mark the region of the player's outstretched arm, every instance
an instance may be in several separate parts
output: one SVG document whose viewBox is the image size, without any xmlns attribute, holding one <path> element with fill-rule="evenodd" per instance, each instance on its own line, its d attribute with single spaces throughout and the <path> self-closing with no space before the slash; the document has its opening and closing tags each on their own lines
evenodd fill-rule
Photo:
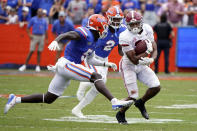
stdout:
<svg viewBox="0 0 197 131">
<path fill-rule="evenodd" d="M 58 44 L 59 41 L 63 39 L 72 40 L 80 40 L 81 39 L 80 35 L 76 32 L 75 31 L 71 31 L 60 35 L 53 41 L 51 43 L 48 47 L 50 51 L 53 51 L 60 50 L 60 48 Z"/>
<path fill-rule="evenodd" d="M 63 39 L 70 40 L 79 40 L 82 38 L 80 36 L 77 32 L 73 31 L 69 31 L 71 32 L 64 33 L 58 36 L 58 37 L 54 40 L 58 42 Z"/>
<path fill-rule="evenodd" d="M 86 57 L 86 62 L 91 65 L 99 66 L 103 66 L 112 68 L 114 71 L 117 70 L 117 65 L 115 63 L 109 62 L 105 62 L 95 58 L 94 55 L 94 51 L 92 54 Z"/>
</svg>

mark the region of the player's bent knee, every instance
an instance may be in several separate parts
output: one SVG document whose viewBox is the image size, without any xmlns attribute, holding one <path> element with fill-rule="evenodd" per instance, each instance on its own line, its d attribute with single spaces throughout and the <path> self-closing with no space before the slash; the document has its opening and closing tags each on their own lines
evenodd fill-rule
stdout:
<svg viewBox="0 0 197 131">
<path fill-rule="evenodd" d="M 102 79 L 102 76 L 96 72 L 95 72 L 91 75 L 90 82 L 94 83 L 96 81 L 94 80 Z"/>
<path fill-rule="evenodd" d="M 54 102 L 58 97 L 58 96 L 53 94 L 49 92 L 48 91 L 45 95 L 44 93 L 43 99 L 44 103 L 50 104 Z"/>
<path fill-rule="evenodd" d="M 160 93 L 161 87 L 159 86 L 151 88 L 155 90 L 154 91 L 158 93 L 159 91 Z"/>
</svg>

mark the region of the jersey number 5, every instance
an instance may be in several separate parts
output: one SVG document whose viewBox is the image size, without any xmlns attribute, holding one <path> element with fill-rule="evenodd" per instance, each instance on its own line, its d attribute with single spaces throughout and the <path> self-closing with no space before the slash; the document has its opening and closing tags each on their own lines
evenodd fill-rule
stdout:
<svg viewBox="0 0 197 131">
<path fill-rule="evenodd" d="M 81 57 L 81 61 L 83 61 L 86 57 L 87 56 L 91 54 L 92 54 L 93 50 L 91 49 L 89 49 L 84 53 L 83 54 Z"/>
<path fill-rule="evenodd" d="M 106 46 L 104 48 L 105 51 L 109 51 L 112 50 L 113 46 L 114 48 L 115 42 L 116 41 L 110 40 L 106 42 Z"/>
</svg>

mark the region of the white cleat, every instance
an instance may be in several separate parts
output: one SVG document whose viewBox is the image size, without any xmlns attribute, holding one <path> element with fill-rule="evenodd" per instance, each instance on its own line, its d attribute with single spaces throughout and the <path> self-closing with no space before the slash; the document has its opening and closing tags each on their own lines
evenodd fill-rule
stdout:
<svg viewBox="0 0 197 131">
<path fill-rule="evenodd" d="M 22 65 L 18 70 L 22 72 L 26 70 L 26 65 Z"/>
<path fill-rule="evenodd" d="M 119 100 L 115 98 L 114 98 L 111 100 L 112 104 L 112 109 L 115 110 L 116 110 L 120 109 L 124 107 L 129 107 L 132 103 L 133 105 L 133 100 L 127 101 Z"/>
<path fill-rule="evenodd" d="M 82 112 L 80 111 L 82 110 L 80 110 L 75 107 L 75 108 L 72 109 L 72 114 L 80 118 L 86 118 L 88 117 L 84 116 Z"/>
<path fill-rule="evenodd" d="M 7 104 L 5 106 L 4 110 L 4 114 L 6 114 L 16 103 L 16 96 L 14 94 L 10 94 L 8 100 Z"/>
<path fill-rule="evenodd" d="M 35 70 L 36 72 L 40 72 L 41 71 L 40 66 L 36 66 Z"/>
</svg>

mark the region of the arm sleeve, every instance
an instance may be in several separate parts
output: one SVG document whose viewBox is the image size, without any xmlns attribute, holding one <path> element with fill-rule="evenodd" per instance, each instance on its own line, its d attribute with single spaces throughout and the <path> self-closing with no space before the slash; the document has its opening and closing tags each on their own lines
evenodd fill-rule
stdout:
<svg viewBox="0 0 197 131">
<path fill-rule="evenodd" d="M 130 45 L 128 40 L 124 39 L 126 38 L 121 35 L 123 34 L 120 34 L 119 41 L 119 45 L 121 45 L 123 53 L 124 52 L 125 53 L 131 50 L 134 50 L 134 48 Z"/>
<path fill-rule="evenodd" d="M 33 20 L 32 18 L 28 24 L 27 28 L 31 28 L 31 27 L 33 24 Z"/>
<path fill-rule="evenodd" d="M 149 40 L 152 42 L 154 42 L 154 37 L 153 30 L 151 26 L 148 26 L 147 31 Z"/>
<path fill-rule="evenodd" d="M 88 36 L 88 34 L 86 30 L 81 27 L 76 28 L 75 30 L 80 36 L 83 40 L 87 40 Z"/>
<path fill-rule="evenodd" d="M 104 64 L 105 62 L 95 58 L 95 56 L 94 58 L 95 52 L 92 53 L 92 54 L 86 57 L 86 62 L 91 65 L 100 66 L 104 66 Z"/>
</svg>

